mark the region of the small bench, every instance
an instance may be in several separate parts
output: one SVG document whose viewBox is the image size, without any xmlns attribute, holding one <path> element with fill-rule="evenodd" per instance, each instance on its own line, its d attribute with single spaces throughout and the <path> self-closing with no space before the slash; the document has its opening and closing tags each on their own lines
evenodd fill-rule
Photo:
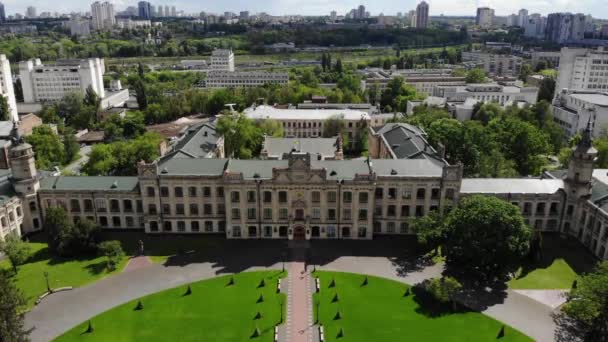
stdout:
<svg viewBox="0 0 608 342">
<path fill-rule="evenodd" d="M 279 279 L 277 285 L 277 290 L 276 290 L 278 294 L 281 290 L 281 279 Z"/>
<path fill-rule="evenodd" d="M 324 336 L 324 331 L 323 326 L 319 326 L 319 334 L 320 342 L 324 342 L 325 341 Z"/>
<path fill-rule="evenodd" d="M 319 278 L 315 278 L 316 290 L 316 292 L 319 292 L 320 290 L 320 280 Z"/>
<path fill-rule="evenodd" d="M 274 342 L 278 342 L 278 326 L 275 326 L 274 331 Z"/>
</svg>

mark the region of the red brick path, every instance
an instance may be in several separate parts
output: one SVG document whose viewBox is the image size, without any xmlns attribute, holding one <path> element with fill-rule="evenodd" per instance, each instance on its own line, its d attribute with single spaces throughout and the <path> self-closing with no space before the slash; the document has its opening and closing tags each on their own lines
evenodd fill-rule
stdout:
<svg viewBox="0 0 608 342">
<path fill-rule="evenodd" d="M 289 287 L 288 294 L 287 333 L 287 341 L 292 342 L 308 342 L 312 341 L 312 301 L 311 297 L 312 293 L 310 287 L 310 274 L 305 271 L 305 264 L 302 258 L 295 257 L 296 261 L 290 262 L 288 277 Z M 296 250 L 294 253 L 298 253 Z"/>
<path fill-rule="evenodd" d="M 138 257 L 134 257 L 129 260 L 127 265 L 122 272 L 126 272 L 138 269 L 143 268 L 152 264 L 151 260 L 146 256 L 136 256 Z"/>
</svg>

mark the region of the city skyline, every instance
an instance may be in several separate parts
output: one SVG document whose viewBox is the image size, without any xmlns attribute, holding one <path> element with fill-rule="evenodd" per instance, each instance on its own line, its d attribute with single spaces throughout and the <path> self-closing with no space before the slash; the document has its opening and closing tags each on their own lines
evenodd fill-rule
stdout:
<svg viewBox="0 0 608 342">
<path fill-rule="evenodd" d="M 419 1 L 411 0 L 400 2 L 392 0 L 384 0 L 372 3 L 354 0 L 344 1 L 308 1 L 294 0 L 273 1 L 260 3 L 254 2 L 245 5 L 239 1 L 232 1 L 217 3 L 203 3 L 184 0 L 180 1 L 149 1 L 154 6 L 161 5 L 175 6 L 186 13 L 197 13 L 203 11 L 213 13 L 222 13 L 226 11 L 238 12 L 245 9 L 251 13 L 264 12 L 274 15 L 329 15 L 334 9 L 338 15 L 343 15 L 362 4 L 374 16 L 382 13 L 386 15 L 394 15 L 398 12 L 407 13 L 410 9 L 415 9 Z M 539 0 L 525 1 L 521 0 L 511 1 L 507 3 L 494 0 L 465 0 L 456 2 L 449 0 L 429 0 L 429 15 L 434 16 L 442 15 L 451 16 L 475 16 L 478 7 L 489 7 L 495 10 L 496 16 L 504 16 L 517 12 L 522 8 L 527 9 L 529 13 L 539 13 L 543 15 L 555 12 L 568 12 L 590 14 L 597 18 L 608 18 L 608 8 L 602 4 L 602 0 L 586 0 L 575 2 L 571 0 Z M 24 14 L 28 6 L 35 6 L 38 13 L 47 11 L 69 13 L 69 12 L 90 11 L 90 3 L 72 0 L 67 0 L 58 5 L 51 6 L 48 2 L 36 1 L 20 2 L 16 0 L 3 1 L 7 15 L 17 13 Z M 117 10 L 123 10 L 130 6 L 137 7 L 138 1 L 121 0 L 112 2 Z M 293 8 L 298 8 L 298 12 L 294 12 Z"/>
</svg>

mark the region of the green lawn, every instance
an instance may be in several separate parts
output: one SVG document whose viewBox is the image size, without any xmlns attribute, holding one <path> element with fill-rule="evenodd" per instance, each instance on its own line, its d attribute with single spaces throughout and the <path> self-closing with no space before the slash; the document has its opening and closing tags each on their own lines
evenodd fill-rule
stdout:
<svg viewBox="0 0 608 342">
<path fill-rule="evenodd" d="M 240 273 L 234 276 L 235 285 L 228 286 L 230 276 L 223 276 L 191 284 L 192 294 L 188 296 L 184 295 L 186 287 L 182 286 L 140 298 L 144 308 L 140 311 L 135 310 L 138 300 L 116 307 L 91 319 L 94 333 L 84 333 L 89 323 L 83 322 L 55 340 L 57 341 L 166 341 L 170 340 L 181 341 L 213 341 L 217 342 L 236 341 L 248 341 L 257 326 L 261 335 L 255 341 L 273 341 L 274 327 L 281 319 L 281 301 L 285 304 L 285 295 L 276 293 L 277 280 L 286 274 L 278 270 L 274 271 Z M 258 311 L 262 316 L 260 320 L 254 319 Z M 264 298 L 263 302 L 257 303 L 261 293 Z M 266 286 L 258 287 L 263 278 Z"/>
<path fill-rule="evenodd" d="M 54 257 L 50 255 L 46 243 L 38 242 L 29 242 L 31 254 L 31 256 L 26 264 L 19 266 L 17 275 L 14 277 L 16 285 L 23 293 L 27 300 L 27 307 L 31 308 L 34 304 L 37 297 L 46 291 L 46 282 L 44 276 L 44 271 L 48 272 L 50 287 L 55 288 L 70 286 L 77 287 L 97 280 L 109 274 L 119 272 L 123 269 L 129 258 L 124 258 L 114 272 L 108 272 L 106 266 L 106 257 L 95 257 L 83 259 L 66 259 Z M 7 259 L 0 262 L 0 267 L 7 268 L 11 268 Z"/>
<path fill-rule="evenodd" d="M 313 303 L 319 302 L 320 321 L 324 327 L 327 341 L 446 341 L 490 341 L 495 340 L 502 326 L 500 322 L 476 312 L 454 313 L 432 316 L 416 302 L 413 294 L 405 297 L 403 295 L 407 286 L 391 280 L 369 276 L 368 286 L 361 286 L 365 276 L 356 274 L 329 272 L 316 272 L 321 281 L 321 291 L 314 295 Z M 505 329 L 505 336 L 499 341 L 533 341 L 528 337 L 508 326 Z M 343 338 L 337 338 L 339 329 L 343 329 Z M 329 288 L 332 279 L 335 279 L 336 287 Z M 337 311 L 341 313 L 341 319 L 334 320 Z M 337 292 L 339 301 L 331 302 Z"/>
<path fill-rule="evenodd" d="M 556 234 L 544 234 L 542 242 L 542 255 L 540 259 L 534 262 L 527 262 L 519 268 L 515 276 L 508 284 L 511 289 L 570 289 L 573 282 L 580 274 L 591 271 L 596 261 L 582 245 L 572 237 L 561 237 Z"/>
</svg>

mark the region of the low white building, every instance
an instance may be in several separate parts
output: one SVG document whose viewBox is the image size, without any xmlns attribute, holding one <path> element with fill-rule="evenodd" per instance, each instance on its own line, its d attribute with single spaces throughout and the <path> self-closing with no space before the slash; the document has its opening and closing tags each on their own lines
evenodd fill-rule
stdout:
<svg viewBox="0 0 608 342">
<path fill-rule="evenodd" d="M 261 120 L 270 119 L 280 122 L 283 126 L 285 137 L 298 137 L 302 138 L 317 137 L 321 137 L 323 132 L 323 127 L 328 119 L 340 118 L 344 120 L 345 126 L 344 128 L 350 139 L 351 143 L 358 137 L 360 129 L 364 127 L 363 123 L 369 123 L 370 117 L 367 112 L 363 111 L 348 109 L 282 109 L 264 105 L 254 107 L 250 107 L 244 111 L 245 115 L 251 119 L 256 120 Z"/>
<path fill-rule="evenodd" d="M 469 84 L 465 86 L 438 86 L 434 88 L 433 96 L 444 98 L 448 101 L 459 101 L 463 102 L 471 98 L 483 102 L 495 102 L 503 106 L 517 102 L 525 102 L 533 105 L 537 100 L 538 88 L 534 87 L 523 87 L 512 85 L 502 85 L 494 83 L 487 84 Z"/>
<path fill-rule="evenodd" d="M 211 88 L 227 88 L 250 87 L 255 87 L 262 86 L 266 84 L 275 84 L 286 85 L 289 81 L 289 74 L 286 72 L 271 72 L 249 71 L 211 71 L 207 74 L 207 78 L 201 83 L 200 87 Z"/>
<path fill-rule="evenodd" d="M 593 91 L 608 91 L 608 51 L 600 47 L 596 50 L 579 48 L 571 48 L 565 47 L 561 49 L 558 76 L 556 86 L 556 93 L 563 89 Z"/>
<path fill-rule="evenodd" d="M 568 137 L 574 136 L 579 132 L 585 129 L 587 123 L 590 119 L 594 124 L 592 135 L 596 137 L 608 130 L 608 93 L 597 92 L 568 90 L 564 89 L 558 93 L 553 102 L 553 107 L 554 121 L 560 125 Z"/>
<path fill-rule="evenodd" d="M 129 18 L 118 18 L 116 21 L 116 25 L 121 29 L 133 29 L 143 27 L 151 27 L 152 25 L 150 20 L 136 20 Z"/>
</svg>

